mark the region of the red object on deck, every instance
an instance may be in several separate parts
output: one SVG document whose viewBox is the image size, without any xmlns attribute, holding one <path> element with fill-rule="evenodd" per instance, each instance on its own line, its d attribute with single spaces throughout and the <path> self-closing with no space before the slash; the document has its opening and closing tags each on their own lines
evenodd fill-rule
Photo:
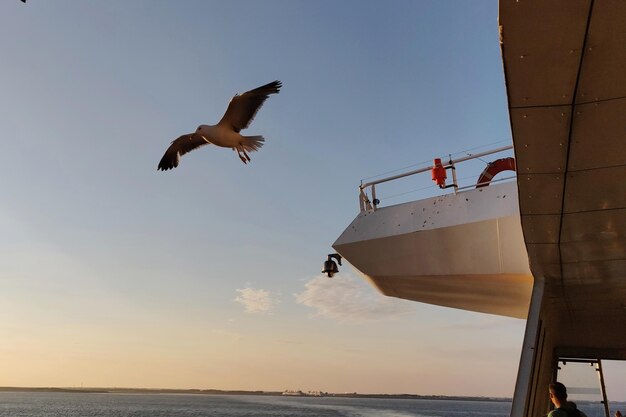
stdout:
<svg viewBox="0 0 626 417">
<path fill-rule="evenodd" d="M 485 169 L 481 174 L 478 179 L 476 187 L 477 188 L 488 186 L 493 177 L 499 173 L 508 170 L 515 171 L 516 169 L 515 159 L 512 156 L 507 158 L 502 158 L 489 163 Z"/>
<path fill-rule="evenodd" d="M 433 167 L 431 171 L 432 175 L 432 180 L 436 182 L 436 183 L 440 188 L 444 188 L 447 176 L 446 170 L 443 166 L 440 158 L 433 159 Z"/>
</svg>

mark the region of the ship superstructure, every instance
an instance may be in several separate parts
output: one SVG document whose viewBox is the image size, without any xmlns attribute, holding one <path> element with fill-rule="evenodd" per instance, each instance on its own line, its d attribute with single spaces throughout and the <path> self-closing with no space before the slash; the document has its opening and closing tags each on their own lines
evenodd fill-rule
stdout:
<svg viewBox="0 0 626 417">
<path fill-rule="evenodd" d="M 453 182 L 447 194 L 391 206 L 378 206 L 376 199 L 376 186 L 390 180 L 385 178 L 360 185 L 360 212 L 332 246 L 369 278 L 380 291 L 386 295 L 450 307 L 521 318 L 526 318 L 533 281 L 529 267 L 520 224 L 519 208 L 516 182 L 508 181 L 460 187 Z M 429 168 L 398 175 L 394 179 L 431 172 Z M 450 171 L 462 166 L 459 161 L 449 160 L 445 165 Z M 497 153 L 508 147 L 470 156 L 464 160 Z"/>
<path fill-rule="evenodd" d="M 373 183 L 360 188 L 361 211 L 332 246 L 367 277 L 383 294 L 438 305 L 528 319 L 511 415 L 515 417 L 545 415 L 550 408 L 546 387 L 554 380 L 566 378 L 579 363 L 592 370 L 590 382 L 572 386 L 571 397 L 582 399 L 594 414 L 608 416 L 609 410 L 602 374 L 602 359 L 626 360 L 626 154 L 626 2 L 617 0 L 575 0 L 537 1 L 501 0 L 499 18 L 502 50 L 517 175 L 515 181 L 468 188 L 394 206 L 379 207 Z M 435 160 L 431 169 L 435 180 L 437 165 Z"/>
</svg>

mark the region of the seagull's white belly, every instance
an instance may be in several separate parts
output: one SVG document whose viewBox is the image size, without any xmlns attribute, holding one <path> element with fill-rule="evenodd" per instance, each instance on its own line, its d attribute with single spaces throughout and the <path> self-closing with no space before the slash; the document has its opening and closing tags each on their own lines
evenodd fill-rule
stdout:
<svg viewBox="0 0 626 417">
<path fill-rule="evenodd" d="M 212 144 L 223 147 L 227 147 L 231 148 L 236 146 L 242 141 L 242 136 L 238 133 L 230 129 L 218 125 L 216 126 L 212 126 L 207 129 L 206 128 L 206 132 L 201 132 L 202 135 L 206 135 L 206 139 L 210 141 Z"/>
</svg>

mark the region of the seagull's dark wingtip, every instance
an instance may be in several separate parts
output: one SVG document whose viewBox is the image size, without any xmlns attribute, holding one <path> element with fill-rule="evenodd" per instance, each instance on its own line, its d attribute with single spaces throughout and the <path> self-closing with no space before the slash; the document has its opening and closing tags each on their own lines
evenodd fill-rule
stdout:
<svg viewBox="0 0 626 417">
<path fill-rule="evenodd" d="M 159 164 L 157 170 L 158 171 L 166 171 L 172 169 L 177 166 L 176 164 L 172 164 L 171 161 L 167 161 L 165 157 L 159 162 Z"/>
<path fill-rule="evenodd" d="M 278 80 L 276 80 L 251 91 L 263 91 L 266 95 L 272 94 L 276 94 L 280 92 L 280 88 L 282 87 L 282 82 Z"/>
</svg>

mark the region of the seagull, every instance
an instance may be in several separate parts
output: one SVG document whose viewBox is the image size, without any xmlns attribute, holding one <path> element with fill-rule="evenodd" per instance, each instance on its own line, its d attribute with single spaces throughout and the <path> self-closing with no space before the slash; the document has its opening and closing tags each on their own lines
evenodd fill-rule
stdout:
<svg viewBox="0 0 626 417">
<path fill-rule="evenodd" d="M 269 95 L 279 93 L 282 83 L 277 80 L 242 94 L 237 94 L 232 98 L 224 115 L 217 125 L 200 125 L 194 133 L 183 135 L 174 140 L 166 151 L 158 165 L 158 170 L 165 171 L 177 167 L 181 156 L 203 145 L 212 144 L 222 147 L 233 148 L 245 165 L 249 162 L 250 158 L 247 152 L 256 151 L 262 147 L 264 140 L 263 136 L 244 136 L 239 133 L 242 129 L 247 128 Z"/>
</svg>

